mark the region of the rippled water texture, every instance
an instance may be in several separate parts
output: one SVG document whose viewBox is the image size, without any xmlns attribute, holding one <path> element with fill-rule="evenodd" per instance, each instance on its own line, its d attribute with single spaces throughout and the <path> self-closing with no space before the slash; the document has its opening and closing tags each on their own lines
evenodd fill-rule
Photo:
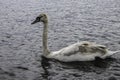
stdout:
<svg viewBox="0 0 120 80">
<path fill-rule="evenodd" d="M 41 13 L 46 13 L 49 17 L 49 41 L 48 43 L 51 51 L 52 50 L 53 51 L 61 49 L 61 48 L 76 42 L 79 40 L 80 41 L 85 41 L 83 40 L 91 41 L 106 45 L 109 49 L 114 50 L 119 50 L 120 48 L 120 0 L 0 0 L 0 80 L 120 80 L 120 54 L 117 54 L 108 59 L 104 60 L 99 60 L 91 62 L 77 62 L 65 63 L 54 60 L 49 60 L 41 57 L 42 51 L 42 36 L 43 24 L 39 24 L 31 25 L 31 23 L 35 18 L 35 17 Z"/>
</svg>

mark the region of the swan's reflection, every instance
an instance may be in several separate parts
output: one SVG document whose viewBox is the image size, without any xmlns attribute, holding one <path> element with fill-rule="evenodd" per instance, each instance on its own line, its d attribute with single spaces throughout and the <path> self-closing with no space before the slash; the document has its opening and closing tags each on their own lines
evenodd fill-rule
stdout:
<svg viewBox="0 0 120 80">
<path fill-rule="evenodd" d="M 105 70 L 109 68 L 114 61 L 116 61 L 116 59 L 114 58 L 109 58 L 103 59 L 96 57 L 96 60 L 95 61 L 77 62 L 79 61 L 75 62 L 59 62 L 59 61 L 57 62 L 61 64 L 59 65 L 63 65 L 61 66 L 62 68 L 62 70 L 70 69 L 68 70 L 72 69 L 70 70 L 77 69 L 78 71 L 89 72 L 93 72 L 97 74 L 102 74 Z M 46 79 L 44 80 L 49 80 L 49 78 L 51 75 L 49 71 L 50 67 L 49 59 L 48 59 L 44 57 L 40 57 L 42 58 L 41 63 L 42 67 L 44 71 L 43 75 L 42 73 L 42 78 Z"/>
<path fill-rule="evenodd" d="M 97 56 L 95 62 L 94 60 L 94 65 L 95 67 L 104 68 L 109 68 L 109 67 L 116 59 L 111 57 L 104 59 L 102 59 L 98 57 Z"/>
<path fill-rule="evenodd" d="M 80 61 L 74 62 L 65 63 L 67 62 L 61 62 L 59 63 L 63 64 L 64 67 L 62 68 L 67 69 L 76 69 L 80 71 L 87 72 L 92 72 L 99 73 L 97 72 L 101 73 L 105 71 L 104 70 L 108 69 L 111 65 L 112 63 L 116 61 L 116 59 L 111 57 L 109 58 L 103 59 L 96 57 L 96 60 L 94 61 L 90 61 L 78 62 Z"/>
<path fill-rule="evenodd" d="M 48 70 L 50 66 L 49 61 L 48 63 L 49 59 L 45 58 L 46 57 L 41 56 L 41 67 L 43 68 L 44 72 L 42 75 L 42 77 L 47 80 L 48 80 L 48 77 L 50 74 Z"/>
</svg>

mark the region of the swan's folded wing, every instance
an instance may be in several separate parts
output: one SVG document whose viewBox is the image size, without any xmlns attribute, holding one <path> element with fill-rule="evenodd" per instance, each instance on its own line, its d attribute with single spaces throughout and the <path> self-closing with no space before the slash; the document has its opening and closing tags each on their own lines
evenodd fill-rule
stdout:
<svg viewBox="0 0 120 80">
<path fill-rule="evenodd" d="M 59 54 L 66 56 L 70 56 L 78 53 L 79 51 L 79 49 L 77 45 L 76 44 L 72 44 L 74 45 L 71 45 L 62 49 L 58 52 L 61 52 Z"/>
</svg>

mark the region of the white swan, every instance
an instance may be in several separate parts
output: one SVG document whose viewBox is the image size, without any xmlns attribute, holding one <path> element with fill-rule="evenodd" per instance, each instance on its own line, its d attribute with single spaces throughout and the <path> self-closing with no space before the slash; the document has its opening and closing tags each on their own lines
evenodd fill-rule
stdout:
<svg viewBox="0 0 120 80">
<path fill-rule="evenodd" d="M 38 22 L 43 22 L 44 26 L 43 33 L 43 56 L 45 56 L 47 58 L 52 58 L 56 59 L 60 61 L 68 62 L 73 61 L 90 61 L 95 60 L 95 57 L 99 57 L 103 59 L 114 54 L 115 53 L 120 52 L 118 51 L 108 51 L 108 50 L 104 45 L 100 45 L 95 43 L 89 42 L 88 41 L 78 42 L 62 49 L 58 51 L 50 52 L 48 49 L 47 45 L 47 41 L 48 25 L 48 19 L 46 14 L 41 14 L 36 18 L 37 19 L 30 24 L 34 24 Z"/>
</svg>

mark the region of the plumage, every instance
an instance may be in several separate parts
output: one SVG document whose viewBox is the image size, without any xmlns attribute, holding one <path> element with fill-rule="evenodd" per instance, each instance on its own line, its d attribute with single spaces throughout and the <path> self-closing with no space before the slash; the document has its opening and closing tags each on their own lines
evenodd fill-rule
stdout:
<svg viewBox="0 0 120 80">
<path fill-rule="evenodd" d="M 110 51 L 103 45 L 97 44 L 93 42 L 84 41 L 80 42 L 78 42 L 69 46 L 59 50 L 59 51 L 50 52 L 47 45 L 47 40 L 48 26 L 48 22 L 47 15 L 45 14 L 41 14 L 36 18 L 37 19 L 30 24 L 34 24 L 38 22 L 43 22 L 44 26 L 43 33 L 43 56 L 45 56 L 47 58 L 51 58 L 56 59 L 60 61 L 68 62 L 73 61 L 90 61 L 95 60 L 96 57 L 101 57 L 99 58 L 105 59 L 105 58 L 114 54 L 120 51 Z"/>
</svg>

